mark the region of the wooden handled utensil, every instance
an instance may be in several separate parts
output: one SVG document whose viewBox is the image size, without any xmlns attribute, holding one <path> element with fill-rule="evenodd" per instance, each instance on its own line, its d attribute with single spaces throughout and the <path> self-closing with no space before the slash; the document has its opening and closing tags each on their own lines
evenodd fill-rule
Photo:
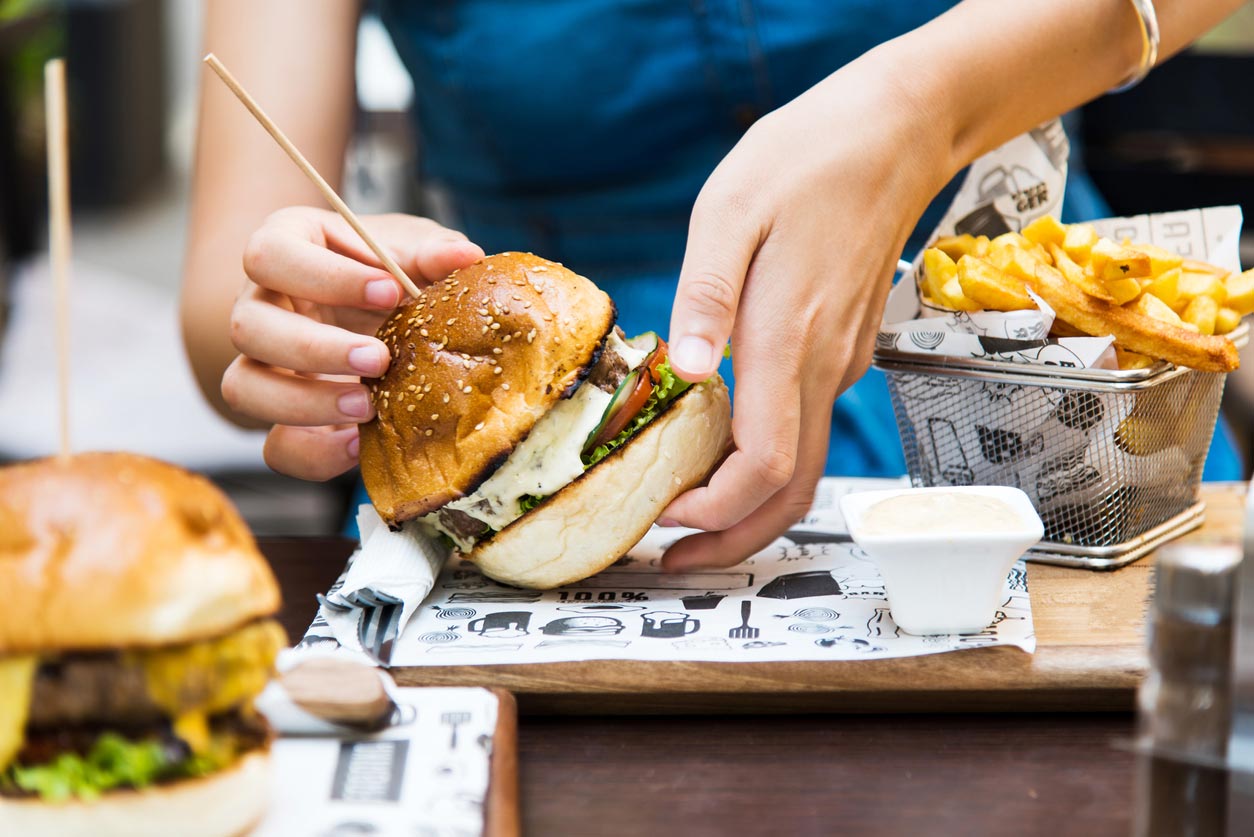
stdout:
<svg viewBox="0 0 1254 837">
<path fill-rule="evenodd" d="M 365 731 L 374 731 L 386 727 L 392 716 L 396 706 L 384 688 L 379 670 L 367 665 L 331 658 L 317 658 L 304 661 L 276 678 L 292 700 L 302 709 L 328 722 Z"/>
</svg>

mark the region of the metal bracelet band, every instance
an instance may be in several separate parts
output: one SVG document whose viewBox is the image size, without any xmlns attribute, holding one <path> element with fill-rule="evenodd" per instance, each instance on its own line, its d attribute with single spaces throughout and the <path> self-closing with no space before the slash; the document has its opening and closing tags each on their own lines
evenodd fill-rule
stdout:
<svg viewBox="0 0 1254 837">
<path fill-rule="evenodd" d="M 1139 84 L 1156 64 L 1160 39 L 1160 35 L 1156 11 L 1152 0 L 1130 0 L 1138 18 L 1142 40 L 1142 50 L 1139 66 L 1129 77 L 1111 90 L 1112 93 L 1123 92 Z"/>
</svg>

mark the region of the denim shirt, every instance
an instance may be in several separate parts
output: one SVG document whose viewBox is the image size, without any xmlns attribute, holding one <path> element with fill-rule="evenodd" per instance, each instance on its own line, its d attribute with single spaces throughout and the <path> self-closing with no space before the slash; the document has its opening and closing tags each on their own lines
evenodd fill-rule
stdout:
<svg viewBox="0 0 1254 837">
<path fill-rule="evenodd" d="M 666 334 L 692 206 L 703 182 L 755 119 L 786 103 L 876 45 L 918 27 L 955 4 L 936 0 L 380 0 L 375 5 L 414 81 L 422 184 L 440 195 L 448 216 L 442 219 L 490 252 L 525 249 L 563 263 L 600 284 L 618 304 L 620 324 L 629 335 L 650 330 Z M 836 401 L 826 471 L 832 474 L 896 476 L 906 469 L 884 378 L 873 369 Z M 1063 220 L 1099 217 L 1109 212 L 1078 165 L 1073 164 Z M 934 226 L 952 190 L 946 189 L 920 221 L 906 258 Z M 1229 448 L 1230 468 L 1218 474 L 1239 478 L 1239 464 Z M 727 361 L 722 373 L 732 383 Z"/>
</svg>

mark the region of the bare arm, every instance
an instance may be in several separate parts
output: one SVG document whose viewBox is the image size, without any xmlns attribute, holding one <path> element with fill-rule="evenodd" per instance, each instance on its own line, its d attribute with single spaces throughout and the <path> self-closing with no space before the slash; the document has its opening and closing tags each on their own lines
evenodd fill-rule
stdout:
<svg viewBox="0 0 1254 837">
<path fill-rule="evenodd" d="M 931 91 L 952 150 L 948 168 L 955 172 L 983 153 L 1038 124 L 1097 97 L 1121 83 L 1139 64 L 1143 42 L 1131 0 L 1056 0 L 1046 3 L 1025 3 L 996 0 L 966 0 L 945 15 L 888 45 Z M 1189 45 L 1243 5 L 1242 0 L 1155 0 L 1161 35 L 1158 59 L 1160 63 Z"/>
<path fill-rule="evenodd" d="M 228 409 L 219 390 L 223 374 L 237 353 L 230 341 L 229 323 L 232 305 L 246 282 L 241 257 L 249 238 L 271 212 L 290 205 L 324 206 L 322 198 L 227 89 L 207 72 L 202 81 L 189 236 L 184 269 L 181 315 L 185 347 L 202 391 L 219 412 L 236 422 L 265 427 Z M 338 189 L 354 104 L 354 58 L 358 4 L 344 0 L 207 0 L 205 7 L 205 49 L 216 53 L 326 178 Z"/>
</svg>

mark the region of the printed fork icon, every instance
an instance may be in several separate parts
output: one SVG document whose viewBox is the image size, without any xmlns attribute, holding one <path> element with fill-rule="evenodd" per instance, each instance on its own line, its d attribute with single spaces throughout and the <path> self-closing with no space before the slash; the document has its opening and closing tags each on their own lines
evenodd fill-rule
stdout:
<svg viewBox="0 0 1254 837">
<path fill-rule="evenodd" d="M 759 629 L 749 626 L 748 622 L 750 614 L 752 602 L 747 599 L 742 602 L 741 607 L 742 625 L 730 630 L 728 636 L 733 639 L 756 639 L 759 635 Z"/>
<path fill-rule="evenodd" d="M 446 712 L 441 715 L 441 722 L 450 726 L 452 730 L 450 742 L 451 749 L 456 749 L 457 745 L 457 731 L 459 726 L 472 718 L 469 712 Z"/>
</svg>

